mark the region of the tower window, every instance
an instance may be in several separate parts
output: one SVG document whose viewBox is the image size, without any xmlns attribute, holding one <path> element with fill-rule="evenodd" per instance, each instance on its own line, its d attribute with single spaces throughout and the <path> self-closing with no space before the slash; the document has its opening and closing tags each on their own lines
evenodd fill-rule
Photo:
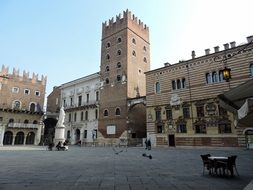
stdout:
<svg viewBox="0 0 253 190">
<path fill-rule="evenodd" d="M 30 94 L 30 90 L 29 89 L 25 89 L 24 92 L 24 94 L 29 95 Z"/>
<path fill-rule="evenodd" d="M 21 107 L 21 102 L 17 100 L 13 102 L 13 109 L 20 109 Z"/>
<path fill-rule="evenodd" d="M 135 56 L 136 56 L 136 53 L 133 49 L 132 55 Z"/>
<path fill-rule="evenodd" d="M 145 47 L 144 45 L 143 50 L 146 51 L 146 46 Z"/>
<path fill-rule="evenodd" d="M 106 65 L 106 72 L 108 72 L 110 70 L 108 65 L 107 67 Z"/>
<path fill-rule="evenodd" d="M 117 53 L 117 55 L 121 55 L 121 50 L 118 50 Z"/>
<path fill-rule="evenodd" d="M 110 55 L 108 53 L 106 56 L 107 61 L 108 60 L 110 59 Z"/>
<path fill-rule="evenodd" d="M 121 75 L 117 75 L 117 81 L 120 82 L 121 80 Z"/>
<path fill-rule="evenodd" d="M 121 68 L 121 63 L 119 61 L 117 64 L 117 68 Z"/>
<path fill-rule="evenodd" d="M 132 42 L 134 44 L 136 44 L 136 41 L 133 37 Z"/>
<path fill-rule="evenodd" d="M 35 96 L 40 96 L 40 92 L 39 91 L 35 91 Z"/>
<path fill-rule="evenodd" d="M 106 46 L 106 48 L 110 48 L 111 45 L 109 41 Z"/>
<path fill-rule="evenodd" d="M 147 60 L 145 56 L 143 59 L 143 60 L 146 64 L 147 62 Z"/>
<path fill-rule="evenodd" d="M 18 93 L 19 92 L 19 88 L 17 87 L 13 87 L 12 90 L 13 93 Z"/>
<path fill-rule="evenodd" d="M 108 84 L 109 84 L 109 80 L 110 79 L 106 78 L 105 83 Z"/>
<path fill-rule="evenodd" d="M 123 40 L 119 37 L 117 40 L 118 43 L 121 43 L 122 41 Z"/>
</svg>

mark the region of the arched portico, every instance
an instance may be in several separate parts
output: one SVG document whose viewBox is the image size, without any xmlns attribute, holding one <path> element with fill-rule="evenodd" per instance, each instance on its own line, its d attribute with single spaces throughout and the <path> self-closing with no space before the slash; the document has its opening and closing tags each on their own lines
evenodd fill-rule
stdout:
<svg viewBox="0 0 253 190">
<path fill-rule="evenodd" d="M 249 149 L 253 149 L 253 128 L 246 128 L 245 130 L 244 128 L 243 134 L 245 135 L 246 139 L 247 148 Z"/>
<path fill-rule="evenodd" d="M 6 131 L 4 134 L 3 146 L 4 145 L 12 145 L 13 137 L 13 133 L 10 131 Z"/>
</svg>

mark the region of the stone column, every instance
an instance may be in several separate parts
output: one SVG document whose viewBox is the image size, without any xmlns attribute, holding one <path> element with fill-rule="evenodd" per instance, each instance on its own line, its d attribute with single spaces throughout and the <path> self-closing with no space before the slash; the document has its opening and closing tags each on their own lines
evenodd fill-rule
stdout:
<svg viewBox="0 0 253 190">
<path fill-rule="evenodd" d="M 13 135 L 12 144 L 13 146 L 15 142 L 16 135 Z"/>
</svg>

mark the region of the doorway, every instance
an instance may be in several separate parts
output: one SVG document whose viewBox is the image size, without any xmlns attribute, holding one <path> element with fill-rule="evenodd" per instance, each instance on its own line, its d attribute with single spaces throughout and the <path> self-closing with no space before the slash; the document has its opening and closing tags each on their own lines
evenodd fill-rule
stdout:
<svg viewBox="0 0 253 190">
<path fill-rule="evenodd" d="M 170 134 L 169 136 L 168 134 L 168 140 L 170 148 L 171 147 L 175 147 L 175 135 L 174 134 Z"/>
</svg>

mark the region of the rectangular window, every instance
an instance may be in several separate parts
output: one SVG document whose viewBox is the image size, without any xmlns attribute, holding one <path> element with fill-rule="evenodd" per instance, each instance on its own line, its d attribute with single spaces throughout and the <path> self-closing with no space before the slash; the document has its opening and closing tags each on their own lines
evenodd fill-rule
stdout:
<svg viewBox="0 0 253 190">
<path fill-rule="evenodd" d="M 56 105 L 58 105 L 58 101 L 59 101 L 57 97 L 56 99 Z"/>
<path fill-rule="evenodd" d="M 0 117 L 0 122 L 4 121 L 3 120 L 3 117 Z"/>
<path fill-rule="evenodd" d="M 206 132 L 206 126 L 204 125 L 195 125 L 195 133 L 198 134 L 205 134 Z"/>
<path fill-rule="evenodd" d="M 89 103 L 89 94 L 86 94 L 86 103 Z"/>
<path fill-rule="evenodd" d="M 204 117 L 204 106 L 197 106 L 197 117 Z"/>
<path fill-rule="evenodd" d="M 12 90 L 13 93 L 18 93 L 19 92 L 19 88 L 17 87 L 13 87 Z"/>
<path fill-rule="evenodd" d="M 96 101 L 99 101 L 99 91 L 96 91 Z"/>
<path fill-rule="evenodd" d="M 74 112 L 74 120 L 76 123 L 77 116 L 76 112 L 75 114 Z"/>
<path fill-rule="evenodd" d="M 83 121 L 84 115 L 82 111 L 81 114 L 81 121 Z"/>
<path fill-rule="evenodd" d="M 25 89 L 24 92 L 24 94 L 29 95 L 30 94 L 30 90 L 29 89 Z"/>
<path fill-rule="evenodd" d="M 78 96 L 78 106 L 81 106 L 82 102 L 82 96 L 80 96 L 82 95 Z"/>
<path fill-rule="evenodd" d="M 231 124 L 227 123 L 228 124 L 219 124 L 218 127 L 219 133 L 223 134 L 224 133 L 231 133 Z"/>
<path fill-rule="evenodd" d="M 70 106 L 73 106 L 73 98 L 70 98 Z"/>
<path fill-rule="evenodd" d="M 177 133 L 187 133 L 187 129 L 185 124 L 181 124 L 177 125 Z"/>
<path fill-rule="evenodd" d="M 64 107 L 66 107 L 66 100 L 64 98 L 63 103 Z"/>
<path fill-rule="evenodd" d="M 190 118 L 190 112 L 189 107 L 183 107 L 183 117 L 186 118 Z"/>
<path fill-rule="evenodd" d="M 219 115 L 227 115 L 227 111 L 222 107 L 219 105 L 218 107 L 219 111 Z"/>
<path fill-rule="evenodd" d="M 158 125 L 157 128 L 157 133 L 163 133 L 163 126 L 162 125 Z"/>
<path fill-rule="evenodd" d="M 161 112 L 162 111 L 158 110 L 156 112 L 156 121 L 160 121 L 161 119 Z"/>
<path fill-rule="evenodd" d="M 86 140 L 87 136 L 87 130 L 84 130 L 84 137 Z"/>
<path fill-rule="evenodd" d="M 71 113 L 69 113 L 69 122 L 71 122 Z"/>
<path fill-rule="evenodd" d="M 172 112 L 172 110 L 170 109 L 166 109 L 166 119 L 168 120 L 173 119 Z"/>
</svg>

